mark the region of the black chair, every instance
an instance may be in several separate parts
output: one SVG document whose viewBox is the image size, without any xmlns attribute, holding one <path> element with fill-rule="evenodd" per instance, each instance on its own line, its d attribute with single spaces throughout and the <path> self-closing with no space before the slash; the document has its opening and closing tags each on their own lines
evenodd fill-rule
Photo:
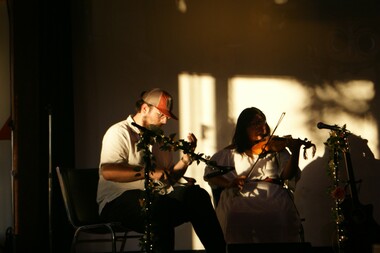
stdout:
<svg viewBox="0 0 380 253">
<path fill-rule="evenodd" d="M 95 242 L 100 243 L 109 242 L 112 246 L 112 252 L 117 252 L 116 248 L 117 242 L 121 242 L 120 252 L 124 252 L 125 245 L 128 238 L 142 238 L 143 235 L 130 230 L 124 227 L 119 223 L 115 222 L 111 223 L 102 222 L 98 213 L 98 205 L 96 201 L 97 189 L 99 173 L 97 168 L 85 169 L 65 168 L 57 167 L 56 170 L 68 219 L 75 230 L 71 246 L 71 252 L 76 252 L 77 244 Z M 79 235 L 83 232 L 98 235 L 91 238 L 81 239 Z"/>
<path fill-rule="evenodd" d="M 216 208 L 218 204 L 220 197 L 221 194 L 224 189 L 225 188 L 219 187 L 215 188 L 212 188 L 212 190 L 211 188 L 212 192 L 214 207 Z"/>
</svg>

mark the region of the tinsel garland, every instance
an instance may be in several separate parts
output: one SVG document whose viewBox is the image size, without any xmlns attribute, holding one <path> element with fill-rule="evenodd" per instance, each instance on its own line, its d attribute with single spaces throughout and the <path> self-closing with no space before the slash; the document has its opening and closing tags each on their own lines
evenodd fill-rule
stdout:
<svg viewBox="0 0 380 253">
<path fill-rule="evenodd" d="M 329 151 L 329 160 L 328 164 L 327 173 L 331 180 L 331 185 L 328 190 L 329 194 L 335 201 L 335 206 L 332 210 L 333 218 L 335 222 L 336 226 L 336 235 L 337 245 L 339 249 L 343 248 L 348 239 L 348 234 L 345 227 L 346 220 L 344 214 L 342 207 L 343 202 L 346 196 L 346 188 L 349 183 L 345 180 L 341 180 L 339 170 L 339 164 L 343 157 L 344 153 L 348 151 L 347 138 L 349 133 L 346 129 L 346 124 L 342 128 L 338 128 L 335 130 L 331 130 L 330 136 L 324 144 L 328 147 Z"/>
</svg>

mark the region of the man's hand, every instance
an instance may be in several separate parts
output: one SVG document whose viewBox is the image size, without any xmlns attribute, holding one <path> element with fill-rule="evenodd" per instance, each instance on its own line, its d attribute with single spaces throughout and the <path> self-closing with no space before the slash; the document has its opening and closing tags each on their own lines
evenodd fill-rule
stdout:
<svg viewBox="0 0 380 253">
<path fill-rule="evenodd" d="M 163 170 L 165 169 L 160 169 L 156 168 L 155 170 L 150 172 L 150 178 L 154 180 L 166 181 L 167 179 L 168 171 Z"/>
<path fill-rule="evenodd" d="M 190 142 L 191 147 L 191 151 L 194 152 L 196 148 L 197 144 L 197 140 L 196 136 L 192 133 L 189 133 L 187 137 L 189 144 Z"/>
</svg>

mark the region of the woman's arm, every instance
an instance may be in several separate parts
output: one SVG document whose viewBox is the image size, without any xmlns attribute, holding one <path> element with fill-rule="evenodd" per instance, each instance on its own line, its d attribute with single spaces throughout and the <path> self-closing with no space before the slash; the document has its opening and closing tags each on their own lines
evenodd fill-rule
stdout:
<svg viewBox="0 0 380 253">
<path fill-rule="evenodd" d="M 302 142 L 298 139 L 291 139 L 288 146 L 291 153 L 291 156 L 288 162 L 282 172 L 280 176 L 283 180 L 287 180 L 291 179 L 297 175 L 299 170 L 299 160 L 300 148 L 302 144 Z"/>
</svg>

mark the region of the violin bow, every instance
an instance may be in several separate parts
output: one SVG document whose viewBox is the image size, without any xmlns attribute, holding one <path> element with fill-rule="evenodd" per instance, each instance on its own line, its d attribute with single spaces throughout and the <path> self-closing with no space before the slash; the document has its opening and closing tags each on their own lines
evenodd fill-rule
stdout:
<svg viewBox="0 0 380 253">
<path fill-rule="evenodd" d="M 270 136 L 269 137 L 268 141 L 267 142 L 262 148 L 262 153 L 259 155 L 262 155 L 263 154 L 265 149 L 268 145 L 272 139 L 276 130 L 277 129 L 279 125 L 282 121 L 285 115 L 285 112 L 283 112 L 280 116 L 280 117 L 277 123 Z"/>
<path fill-rule="evenodd" d="M 255 162 L 251 167 L 247 175 L 247 179 L 245 180 L 248 180 L 250 176 L 253 171 L 253 170 L 260 159 L 264 157 L 265 153 L 265 149 L 269 143 L 272 139 L 276 130 L 282 121 L 286 113 L 284 111 L 280 116 L 280 117 L 278 121 L 269 138 L 267 143 L 262 147 L 262 151 L 259 155 L 258 159 Z"/>
</svg>

